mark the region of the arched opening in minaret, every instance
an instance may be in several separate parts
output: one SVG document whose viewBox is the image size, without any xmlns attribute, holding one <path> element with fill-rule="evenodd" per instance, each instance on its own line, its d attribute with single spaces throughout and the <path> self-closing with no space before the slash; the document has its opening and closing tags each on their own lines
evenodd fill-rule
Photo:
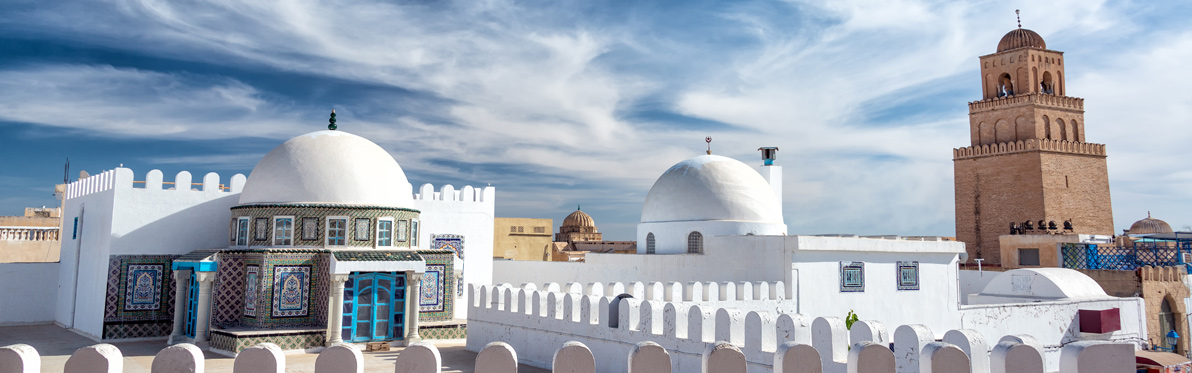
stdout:
<svg viewBox="0 0 1192 373">
<path fill-rule="evenodd" d="M 1042 117 L 1043 123 L 1045 130 L 1045 138 L 1049 140 L 1053 138 L 1052 135 L 1052 129 L 1049 117 L 1045 115 L 1043 116 Z"/>
<path fill-rule="evenodd" d="M 1050 72 L 1043 72 L 1043 76 L 1040 88 L 1041 92 L 1049 94 L 1055 94 L 1055 84 Z"/>
<path fill-rule="evenodd" d="M 1063 119 L 1056 118 L 1056 121 L 1061 130 L 1060 136 L 1060 140 L 1065 141 L 1070 141 L 1068 133 L 1068 128 L 1066 124 Z"/>
<path fill-rule="evenodd" d="M 1011 76 L 1007 73 L 1003 73 L 998 80 L 998 97 L 1003 97 L 1015 94 L 1014 93 L 1013 82 Z"/>
</svg>

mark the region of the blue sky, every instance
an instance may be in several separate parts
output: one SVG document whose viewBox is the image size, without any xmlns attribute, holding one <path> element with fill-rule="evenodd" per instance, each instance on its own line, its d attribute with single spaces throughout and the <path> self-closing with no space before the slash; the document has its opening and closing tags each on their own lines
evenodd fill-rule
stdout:
<svg viewBox="0 0 1192 373">
<path fill-rule="evenodd" d="M 785 217 L 792 234 L 846 233 L 922 235 L 954 235 L 951 149 L 968 145 L 967 102 L 980 98 L 977 56 L 993 53 L 1000 37 L 1014 27 L 1014 9 L 1023 9 L 1023 25 L 1042 34 L 1050 48 L 1066 52 L 1069 94 L 1086 98 L 1087 140 L 1107 144 L 1115 223 L 1119 230 L 1152 212 L 1177 228 L 1192 224 L 1192 171 L 1187 144 L 1192 143 L 1192 71 L 1185 67 L 1192 58 L 1192 5 L 1186 2 L 1028 1 L 625 1 L 591 2 L 290 0 L 263 2 L 138 0 L 75 2 L 8 0 L 0 8 L 0 157 L 0 215 L 18 215 L 25 206 L 53 205 L 52 185 L 61 182 L 63 161 L 69 156 L 72 170 L 102 171 L 123 164 L 142 178 L 146 171 L 247 174 L 263 154 L 288 138 L 325 127 L 329 109 L 337 109 L 340 129 L 370 138 L 393 154 L 414 184 L 493 185 L 498 188 L 497 216 L 553 218 L 557 224 L 580 203 L 609 239 L 632 239 L 644 196 L 655 178 L 677 161 L 703 153 L 705 136 L 713 136 L 713 152 L 756 164 L 759 146 L 779 146 L 779 164 L 785 165 Z"/>
</svg>

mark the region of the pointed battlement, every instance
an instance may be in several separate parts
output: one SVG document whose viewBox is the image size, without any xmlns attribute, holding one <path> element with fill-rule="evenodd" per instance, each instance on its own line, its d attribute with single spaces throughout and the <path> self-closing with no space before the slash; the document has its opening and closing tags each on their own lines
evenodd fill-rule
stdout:
<svg viewBox="0 0 1192 373">
<path fill-rule="evenodd" d="M 437 192 L 432 184 L 427 183 L 418 188 L 418 193 L 414 194 L 413 199 L 424 201 L 430 200 L 437 201 L 478 202 L 492 204 L 495 200 L 495 188 L 491 186 L 487 186 L 482 188 L 478 188 L 468 185 L 458 190 L 451 184 L 443 185 Z"/>
</svg>

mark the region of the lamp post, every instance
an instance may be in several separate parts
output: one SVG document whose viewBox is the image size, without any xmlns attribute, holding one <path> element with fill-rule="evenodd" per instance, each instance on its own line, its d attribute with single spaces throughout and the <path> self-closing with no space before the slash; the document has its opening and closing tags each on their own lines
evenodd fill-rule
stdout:
<svg viewBox="0 0 1192 373">
<path fill-rule="evenodd" d="M 1174 353 L 1179 339 L 1179 335 L 1173 329 L 1165 335 L 1165 339 L 1169 347 L 1169 350 Z"/>
</svg>

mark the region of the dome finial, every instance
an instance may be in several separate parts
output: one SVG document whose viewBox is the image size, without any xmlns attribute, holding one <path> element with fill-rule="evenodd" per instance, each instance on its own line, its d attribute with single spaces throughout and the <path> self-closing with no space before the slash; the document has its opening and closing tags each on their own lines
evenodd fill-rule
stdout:
<svg viewBox="0 0 1192 373">
<path fill-rule="evenodd" d="M 1148 211 L 1148 219 L 1152 218 L 1151 213 L 1152 212 Z"/>
<path fill-rule="evenodd" d="M 1016 9 L 1016 11 L 1015 9 L 1018 26 L 1018 28 L 1022 28 L 1020 14 L 1020 10 Z"/>
<path fill-rule="evenodd" d="M 705 138 L 706 143 L 708 144 L 707 153 L 709 155 L 711 155 L 710 144 L 712 140 L 713 139 L 709 136 Z"/>
<path fill-rule="evenodd" d="M 337 130 L 336 119 L 335 120 L 336 115 L 335 110 L 333 109 L 330 115 L 329 123 L 328 128 L 330 130 Z"/>
<path fill-rule="evenodd" d="M 581 210 L 581 205 L 577 204 L 577 211 Z"/>
</svg>

